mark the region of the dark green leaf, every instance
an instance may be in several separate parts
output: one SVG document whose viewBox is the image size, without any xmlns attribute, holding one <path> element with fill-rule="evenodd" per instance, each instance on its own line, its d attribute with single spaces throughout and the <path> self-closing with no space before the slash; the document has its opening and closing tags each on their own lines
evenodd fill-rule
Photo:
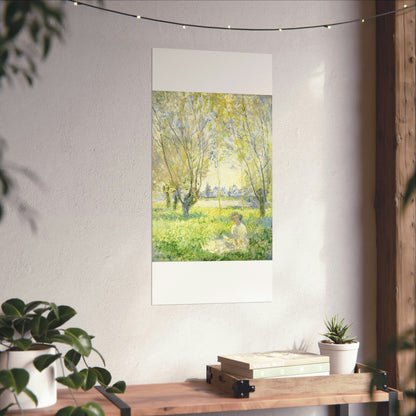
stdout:
<svg viewBox="0 0 416 416">
<path fill-rule="evenodd" d="M 91 402 L 81 406 L 76 407 L 72 406 L 69 406 L 61 409 L 57 412 L 55 416 L 105 416 L 105 414 L 101 407 L 95 403 Z"/>
<path fill-rule="evenodd" d="M 91 368 L 86 368 L 88 369 L 84 369 L 80 372 L 85 375 L 85 380 L 82 386 L 81 385 L 82 390 L 87 391 L 91 389 L 96 384 L 97 380 L 97 373 Z"/>
<path fill-rule="evenodd" d="M 52 338 L 53 341 L 60 342 L 71 346 L 72 348 L 83 356 L 88 357 L 91 352 L 91 340 L 89 336 L 86 332 L 79 328 L 69 328 L 64 331 L 64 334 L 57 335 Z"/>
<path fill-rule="evenodd" d="M 10 339 L 12 338 L 14 334 L 14 330 L 9 326 L 1 326 L 0 329 L 0 339 Z"/>
<path fill-rule="evenodd" d="M 15 403 L 12 403 L 10 404 L 4 408 L 2 409 L 0 409 L 0 416 L 5 416 L 8 410 L 11 406 L 15 405 Z"/>
<path fill-rule="evenodd" d="M 39 356 L 38 357 L 34 359 L 33 363 L 35 367 L 38 371 L 42 371 L 46 368 L 48 367 L 59 358 L 61 357 L 61 356 L 60 352 L 59 354 L 46 354 Z"/>
<path fill-rule="evenodd" d="M 107 387 L 110 384 L 112 376 L 111 375 L 109 371 L 101 367 L 93 367 L 93 368 L 97 375 L 98 381 L 103 387 Z"/>
<path fill-rule="evenodd" d="M 416 190 L 416 169 L 408 182 L 403 200 L 403 206 L 405 206 L 408 202 L 413 194 Z"/>
<path fill-rule="evenodd" d="M 82 406 L 82 408 L 85 412 L 87 416 L 105 416 L 105 414 L 103 410 L 98 404 L 93 402 L 89 402 Z"/>
<path fill-rule="evenodd" d="M 43 305 L 48 305 L 48 303 L 47 302 L 39 301 L 31 301 L 33 302 L 29 302 L 26 306 L 24 312 L 27 313 L 37 308 L 38 306 Z M 44 310 L 44 311 L 48 309 L 46 308 L 42 309 Z"/>
<path fill-rule="evenodd" d="M 26 387 L 28 383 L 29 379 L 29 374 L 26 370 L 19 368 L 14 368 L 10 370 L 0 370 L 0 384 L 4 387 L 8 389 L 12 392 L 18 394 L 23 391 Z"/>
<path fill-rule="evenodd" d="M 76 367 L 80 360 L 81 356 L 79 353 L 72 349 L 66 353 L 64 357 L 64 361 L 65 367 L 69 370 L 73 372 L 76 371 Z"/>
<path fill-rule="evenodd" d="M 16 319 L 14 322 L 14 327 L 18 333 L 22 336 L 24 336 L 30 329 L 30 320 L 26 317 L 22 317 L 24 318 Z"/>
<path fill-rule="evenodd" d="M 30 23 L 29 27 L 31 36 L 34 42 L 37 43 L 38 41 L 38 35 L 41 28 L 39 21 L 35 19 Z"/>
<path fill-rule="evenodd" d="M 100 358 L 104 366 L 106 365 L 104 358 L 98 350 L 93 347 L 92 348 L 92 349 Z M 90 338 L 92 339 L 93 338 L 90 334 Z"/>
<path fill-rule="evenodd" d="M 60 305 L 62 306 L 56 307 L 48 314 L 47 318 L 49 322 L 49 328 L 54 329 L 59 327 L 65 323 L 73 317 L 76 313 L 76 311 L 71 307 L 64 305 Z"/>
<path fill-rule="evenodd" d="M 31 329 L 31 333 L 35 340 L 39 342 L 45 341 L 46 336 L 48 329 L 48 323 L 47 319 L 39 314 L 34 317 L 32 321 Z"/>
<path fill-rule="evenodd" d="M 123 381 L 118 381 L 111 387 L 106 389 L 106 392 L 111 393 L 117 394 L 124 393 L 126 388 L 126 383 Z"/>
<path fill-rule="evenodd" d="M 50 35 L 45 35 L 43 39 L 43 59 L 45 59 L 49 53 L 51 45 L 51 39 Z"/>
<path fill-rule="evenodd" d="M 72 389 L 77 390 L 82 386 L 85 382 L 86 375 L 83 373 L 76 373 L 76 372 L 64 377 L 59 377 L 55 379 L 60 383 Z"/>
<path fill-rule="evenodd" d="M 22 350 L 28 350 L 33 344 L 31 340 L 30 339 L 22 338 L 21 339 L 11 340 L 9 340 L 9 342 L 18 348 Z"/>
<path fill-rule="evenodd" d="M 12 316 L 21 317 L 24 315 L 25 304 L 21 299 L 13 298 L 12 298 L 3 303 L 1 308 L 4 313 L 4 314 Z"/>
<path fill-rule="evenodd" d="M 30 390 L 26 388 L 23 391 L 33 402 L 36 406 L 36 408 L 38 404 L 38 400 L 35 394 Z"/>
</svg>

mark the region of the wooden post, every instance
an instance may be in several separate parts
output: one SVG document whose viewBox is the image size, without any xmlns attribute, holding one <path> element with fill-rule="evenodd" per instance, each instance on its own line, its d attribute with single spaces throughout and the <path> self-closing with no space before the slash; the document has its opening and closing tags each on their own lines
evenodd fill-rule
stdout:
<svg viewBox="0 0 416 416">
<path fill-rule="evenodd" d="M 377 120 L 376 163 L 376 191 L 375 206 L 376 212 L 378 287 L 377 292 L 377 343 L 379 359 L 383 359 L 384 364 L 390 375 L 389 384 L 402 389 L 415 388 L 415 379 L 408 381 L 408 375 L 415 362 L 415 351 L 407 353 L 399 352 L 387 353 L 387 344 L 392 337 L 401 335 L 416 325 L 415 291 L 416 267 L 416 210 L 414 196 L 404 210 L 402 204 L 403 197 L 407 182 L 415 170 L 416 148 L 415 132 L 416 124 L 415 100 L 416 96 L 415 79 L 415 28 L 416 12 L 414 8 L 377 19 Z M 376 2 L 376 14 L 403 8 L 406 3 L 408 7 L 415 5 L 415 1 L 392 0 Z M 405 414 L 411 409 L 412 403 L 404 403 L 403 410 Z"/>
</svg>

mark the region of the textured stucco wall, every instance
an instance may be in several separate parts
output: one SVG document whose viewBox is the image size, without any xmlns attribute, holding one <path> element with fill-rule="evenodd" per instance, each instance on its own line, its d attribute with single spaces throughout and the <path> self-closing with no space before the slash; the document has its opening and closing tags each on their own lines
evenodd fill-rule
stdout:
<svg viewBox="0 0 416 416">
<path fill-rule="evenodd" d="M 205 364 L 215 362 L 218 353 L 306 347 L 316 353 L 324 316 L 339 313 L 354 323 L 353 329 L 361 341 L 360 359 L 366 361 L 375 357 L 375 233 L 373 208 L 375 149 L 374 22 L 352 24 L 329 29 L 267 33 L 191 30 L 111 15 L 68 3 L 65 43 L 54 45 L 49 59 L 39 67 L 40 75 L 33 89 L 20 84 L 0 90 L 0 130 L 8 142 L 7 159 L 33 170 L 44 181 L 43 189 L 22 178 L 19 182 L 21 195 L 38 212 L 38 232 L 35 236 L 10 208 L 0 225 L 0 300 L 16 296 L 28 300 L 40 298 L 74 306 L 78 313 L 74 323 L 94 333 L 97 348 L 104 354 L 115 378 L 134 383 L 177 381 L 204 376 Z M 273 303 L 151 306 L 151 49 L 155 47 L 264 53 L 273 53 L 274 265 L 273 269 Z M 375 13 L 373 1 L 324 1 L 223 1 L 106 1 L 104 6 L 146 16 L 203 24 L 259 27 L 298 26 L 345 20 Z M 321 414 L 319 409 L 276 411 L 276 415 Z"/>
</svg>

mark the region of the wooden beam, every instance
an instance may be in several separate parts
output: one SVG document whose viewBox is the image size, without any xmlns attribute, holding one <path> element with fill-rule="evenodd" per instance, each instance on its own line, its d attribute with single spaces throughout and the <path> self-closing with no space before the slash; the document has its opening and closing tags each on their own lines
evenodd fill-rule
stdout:
<svg viewBox="0 0 416 416">
<path fill-rule="evenodd" d="M 416 126 L 415 48 L 416 34 L 415 28 L 416 10 L 412 8 L 402 12 L 377 19 L 377 110 L 376 189 L 375 207 L 376 211 L 378 284 L 377 297 L 377 343 L 379 359 L 383 359 L 386 367 L 390 374 L 389 384 L 400 389 L 415 388 L 415 380 L 408 380 L 408 375 L 415 362 L 415 351 L 406 353 L 387 353 L 387 345 L 392 337 L 397 337 L 416 325 L 415 291 L 416 267 L 416 210 L 414 197 L 403 210 L 402 201 L 407 182 L 415 170 L 416 148 L 415 132 Z M 376 1 L 376 14 L 403 8 L 405 4 L 404 0 Z M 409 6 L 414 6 L 415 0 L 405 2 Z M 403 410 L 410 409 L 411 403 L 404 405 Z"/>
</svg>

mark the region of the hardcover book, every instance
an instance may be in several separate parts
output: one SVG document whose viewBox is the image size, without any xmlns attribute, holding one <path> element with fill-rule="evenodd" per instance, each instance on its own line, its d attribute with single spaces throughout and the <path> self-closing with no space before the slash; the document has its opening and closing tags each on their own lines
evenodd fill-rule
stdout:
<svg viewBox="0 0 416 416">
<path fill-rule="evenodd" d="M 294 352 L 290 351 L 269 351 L 271 352 L 250 353 L 246 353 L 226 355 L 222 355 L 218 356 L 218 361 L 222 364 L 227 364 L 249 370 L 276 367 L 283 367 L 299 365 L 329 363 L 329 356 L 297 351 Z"/>
<path fill-rule="evenodd" d="M 317 363 L 301 365 L 295 365 L 274 367 L 251 369 L 246 369 L 226 363 L 221 364 L 221 370 L 228 373 L 235 375 L 252 379 L 263 378 L 270 378 L 309 375 L 329 375 L 330 367 L 329 361 L 324 363 Z"/>
</svg>

